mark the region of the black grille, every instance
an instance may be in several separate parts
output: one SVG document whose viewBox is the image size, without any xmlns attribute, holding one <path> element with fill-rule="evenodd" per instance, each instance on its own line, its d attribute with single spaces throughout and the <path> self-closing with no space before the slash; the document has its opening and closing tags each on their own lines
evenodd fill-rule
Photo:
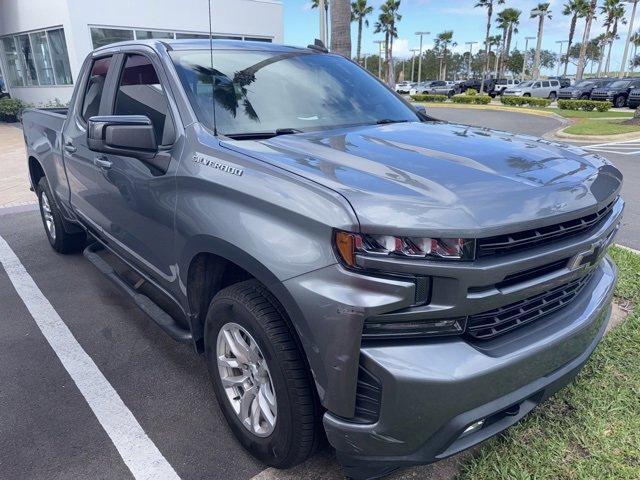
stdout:
<svg viewBox="0 0 640 480">
<path fill-rule="evenodd" d="M 615 201 L 606 206 L 596 212 L 580 218 L 544 227 L 508 234 L 485 238 L 478 239 L 477 244 L 477 258 L 511 253 L 546 244 L 585 232 L 596 225 L 611 212 Z"/>
<path fill-rule="evenodd" d="M 360 364 L 357 384 L 356 397 L 355 416 L 352 421 L 359 423 L 374 423 L 378 420 L 380 412 L 382 388 L 378 379 Z"/>
<path fill-rule="evenodd" d="M 540 319 L 562 308 L 572 301 L 582 290 L 592 277 L 593 272 L 584 277 L 521 301 L 483 313 L 469 316 L 467 326 L 467 334 L 476 340 L 488 340 L 524 325 Z"/>
</svg>

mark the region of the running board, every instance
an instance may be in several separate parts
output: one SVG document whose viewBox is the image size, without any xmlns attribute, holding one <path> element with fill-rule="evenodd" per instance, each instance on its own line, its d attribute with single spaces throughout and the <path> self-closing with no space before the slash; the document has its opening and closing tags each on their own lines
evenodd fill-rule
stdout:
<svg viewBox="0 0 640 480">
<path fill-rule="evenodd" d="M 125 293 L 130 296 L 139 308 L 145 313 L 174 340 L 187 343 L 192 341 L 192 335 L 188 330 L 178 324 L 173 317 L 168 314 L 148 297 L 138 292 L 120 277 L 112 267 L 99 255 L 95 252 L 103 248 L 98 242 L 94 242 L 85 248 L 83 254 L 96 268 L 113 282 Z"/>
</svg>

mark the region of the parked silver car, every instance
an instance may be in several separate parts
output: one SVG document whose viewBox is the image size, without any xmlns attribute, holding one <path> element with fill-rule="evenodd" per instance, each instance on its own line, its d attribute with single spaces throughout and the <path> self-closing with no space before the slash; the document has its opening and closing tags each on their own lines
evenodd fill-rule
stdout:
<svg viewBox="0 0 640 480">
<path fill-rule="evenodd" d="M 418 83 L 410 89 L 410 95 L 421 94 L 429 93 L 429 91 L 430 87 L 433 82 L 434 81 L 426 81 Z"/>
<path fill-rule="evenodd" d="M 456 94 L 460 93 L 459 83 L 454 81 L 433 81 L 429 87 L 428 93 L 432 94 L 445 95 L 451 97 Z"/>
<path fill-rule="evenodd" d="M 547 98 L 553 100 L 557 99 L 558 91 L 561 89 L 559 80 L 533 80 L 523 82 L 512 88 L 508 89 L 503 92 L 503 96 L 511 96 L 528 97 Z"/>
</svg>

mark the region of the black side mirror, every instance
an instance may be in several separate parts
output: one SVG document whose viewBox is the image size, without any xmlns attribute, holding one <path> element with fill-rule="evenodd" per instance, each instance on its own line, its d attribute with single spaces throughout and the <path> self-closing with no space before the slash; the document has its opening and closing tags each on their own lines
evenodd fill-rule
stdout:
<svg viewBox="0 0 640 480">
<path fill-rule="evenodd" d="M 121 115 L 117 116 L 96 116 L 89 118 L 87 132 L 87 145 L 90 150 L 103 153 L 127 156 L 145 160 L 151 159 L 157 154 L 158 150 L 155 134 L 151 120 L 147 116 L 131 115 Z"/>
</svg>

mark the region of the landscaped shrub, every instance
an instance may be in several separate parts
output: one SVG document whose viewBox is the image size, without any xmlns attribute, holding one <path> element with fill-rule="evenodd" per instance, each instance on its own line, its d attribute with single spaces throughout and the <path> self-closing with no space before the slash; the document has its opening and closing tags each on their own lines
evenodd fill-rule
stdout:
<svg viewBox="0 0 640 480">
<path fill-rule="evenodd" d="M 551 104 L 551 100 L 542 98 L 528 97 L 511 97 L 502 95 L 501 98 L 501 103 L 505 105 L 514 106 L 522 106 L 527 105 L 531 107 L 547 107 Z"/>
<path fill-rule="evenodd" d="M 605 101 L 583 100 L 577 100 L 559 99 L 558 102 L 558 108 L 565 110 L 576 110 L 591 111 L 596 110 L 600 112 L 606 112 L 613 106 L 611 102 Z"/>
<path fill-rule="evenodd" d="M 452 97 L 452 102 L 459 104 L 472 104 L 485 105 L 491 103 L 491 97 L 487 95 L 473 95 L 459 94 L 461 95 L 456 95 Z"/>
<path fill-rule="evenodd" d="M 0 99 L 0 120 L 9 122 L 13 122 L 17 121 L 18 116 L 22 111 L 25 107 L 24 103 L 18 99 L 9 98 L 5 97 L 5 98 Z"/>
<path fill-rule="evenodd" d="M 464 93 L 468 96 L 474 96 L 478 94 L 478 92 L 477 90 L 472 88 L 468 88 Z"/>
<path fill-rule="evenodd" d="M 444 102 L 448 99 L 448 95 L 428 94 L 417 94 L 415 95 L 411 95 L 411 97 L 414 101 L 421 102 L 431 102 L 440 103 Z"/>
</svg>

